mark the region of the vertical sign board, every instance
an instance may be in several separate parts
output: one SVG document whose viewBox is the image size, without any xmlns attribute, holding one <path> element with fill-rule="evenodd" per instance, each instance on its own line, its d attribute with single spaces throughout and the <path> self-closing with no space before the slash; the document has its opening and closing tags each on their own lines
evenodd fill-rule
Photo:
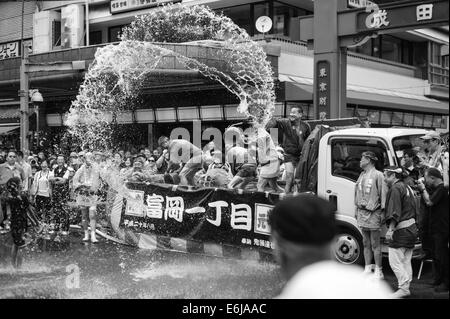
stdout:
<svg viewBox="0 0 450 319">
<path fill-rule="evenodd" d="M 319 113 L 325 111 L 328 117 L 330 114 L 330 62 L 326 60 L 321 60 L 317 62 L 315 79 L 316 91 L 317 93 L 315 98 L 316 100 L 316 104 L 318 108 L 317 112 Z M 318 115 L 320 114 L 316 114 L 317 118 L 319 118 Z"/>
</svg>

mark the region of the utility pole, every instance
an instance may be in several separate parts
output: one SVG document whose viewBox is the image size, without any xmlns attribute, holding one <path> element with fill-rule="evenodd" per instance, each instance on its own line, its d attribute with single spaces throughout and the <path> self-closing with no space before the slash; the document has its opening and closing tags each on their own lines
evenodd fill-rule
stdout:
<svg viewBox="0 0 450 319">
<path fill-rule="evenodd" d="M 23 27 L 24 11 L 24 0 L 22 0 L 22 24 L 21 45 L 21 49 L 22 53 L 21 55 L 20 78 L 20 88 L 19 92 L 20 100 L 20 147 L 23 152 L 28 152 L 29 148 L 29 143 L 28 139 L 29 127 L 29 86 L 27 70 L 26 71 L 28 60 L 28 48 L 24 44 L 23 37 L 23 33 L 24 25 Z"/>
</svg>

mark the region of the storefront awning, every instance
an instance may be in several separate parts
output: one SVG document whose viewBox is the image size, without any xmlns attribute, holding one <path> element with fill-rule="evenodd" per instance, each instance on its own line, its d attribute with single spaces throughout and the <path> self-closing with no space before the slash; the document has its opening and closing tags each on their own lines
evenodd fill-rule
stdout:
<svg viewBox="0 0 450 319">
<path fill-rule="evenodd" d="M 347 85 L 347 103 L 354 104 L 372 106 L 384 108 L 430 113 L 449 114 L 448 103 L 423 96 L 389 90 L 364 87 L 353 85 Z M 286 101 L 313 101 L 313 79 L 291 76 L 279 75 L 279 80 L 286 83 L 286 88 L 285 97 Z"/>
<path fill-rule="evenodd" d="M 20 128 L 20 126 L 0 126 L 0 135 L 7 135 L 11 133 L 15 130 Z"/>
</svg>

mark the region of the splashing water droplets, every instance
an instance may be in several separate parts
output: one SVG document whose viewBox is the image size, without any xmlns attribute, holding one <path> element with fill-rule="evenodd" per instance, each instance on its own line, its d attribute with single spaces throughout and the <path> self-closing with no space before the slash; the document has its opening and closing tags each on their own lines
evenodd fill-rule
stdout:
<svg viewBox="0 0 450 319">
<path fill-rule="evenodd" d="M 269 120 L 273 113 L 275 98 L 272 69 L 262 48 L 248 36 L 245 31 L 234 24 L 230 18 L 215 13 L 205 6 L 193 6 L 187 7 L 180 4 L 162 6 L 145 15 L 139 16 L 123 31 L 122 42 L 99 48 L 96 53 L 94 62 L 90 67 L 76 99 L 72 104 L 66 123 L 69 128 L 69 133 L 81 141 L 84 147 L 106 150 L 113 148 L 114 142 L 111 138 L 112 133 L 117 127 L 117 118 L 122 112 L 137 109 L 142 96 L 142 90 L 147 79 L 152 76 L 151 70 L 162 70 L 167 58 L 175 60 L 189 70 L 197 71 L 205 77 L 221 84 L 241 101 L 238 107 L 238 112 L 255 117 L 257 126 L 262 126 Z M 188 56 L 187 50 L 182 50 L 180 43 L 188 47 L 204 48 L 209 56 Z"/>
</svg>

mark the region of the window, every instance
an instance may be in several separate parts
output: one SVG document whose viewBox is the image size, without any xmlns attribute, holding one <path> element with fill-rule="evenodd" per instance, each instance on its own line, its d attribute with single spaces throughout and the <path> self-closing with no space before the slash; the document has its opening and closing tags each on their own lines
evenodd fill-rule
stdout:
<svg viewBox="0 0 450 319">
<path fill-rule="evenodd" d="M 371 37 L 367 42 L 362 45 L 356 47 L 355 50 L 358 53 L 370 56 L 372 56 L 372 46 L 373 40 Z"/>
<path fill-rule="evenodd" d="M 400 39 L 387 35 L 383 35 L 381 38 L 381 58 L 384 59 L 396 62 L 402 62 L 402 57 L 401 53 L 402 43 Z"/>
<path fill-rule="evenodd" d="M 337 138 L 339 139 L 333 139 L 331 144 L 332 150 L 332 175 L 349 179 L 356 182 L 362 170 L 360 167 L 361 154 L 366 151 L 371 151 L 375 153 L 378 159 L 378 160 L 375 166 L 377 170 L 382 170 L 389 165 L 389 160 L 385 145 L 380 139 L 354 139 L 356 138 L 349 139 Z"/>
<path fill-rule="evenodd" d="M 415 114 L 414 117 L 414 126 L 423 127 L 423 125 L 424 115 L 422 114 Z"/>
<path fill-rule="evenodd" d="M 392 125 L 396 126 L 400 126 L 403 125 L 403 113 L 401 112 L 393 112 L 392 115 Z"/>
<path fill-rule="evenodd" d="M 381 56 L 381 38 L 380 36 L 372 40 L 372 56 L 380 58 Z"/>
<path fill-rule="evenodd" d="M 423 126 L 426 128 L 431 128 L 433 125 L 433 115 L 429 114 L 426 114 L 424 118 L 424 121 Z"/>
<path fill-rule="evenodd" d="M 94 45 L 101 44 L 102 42 L 102 31 L 100 30 L 96 31 L 93 31 L 89 33 L 89 39 L 90 45 Z"/>
<path fill-rule="evenodd" d="M 61 21 L 57 21 L 55 20 L 53 21 L 52 22 L 52 29 L 53 37 L 52 35 L 53 42 L 53 46 L 60 46 L 61 44 Z"/>
<path fill-rule="evenodd" d="M 254 5 L 254 17 L 255 21 L 261 16 L 269 16 L 270 18 L 269 6 L 269 2 L 264 2 L 266 3 L 259 3 Z"/>
<path fill-rule="evenodd" d="M 414 124 L 414 114 L 412 113 L 404 113 L 403 125 L 408 126 L 413 126 Z"/>
<path fill-rule="evenodd" d="M 117 42 L 121 40 L 120 37 L 120 36 L 122 32 L 122 28 L 126 26 L 124 25 L 120 25 L 122 26 L 117 26 L 111 27 L 109 28 L 108 41 L 109 42 Z"/>
<path fill-rule="evenodd" d="M 391 122 L 392 112 L 388 111 L 381 111 L 380 122 L 378 123 L 385 125 L 391 125 Z"/>
<path fill-rule="evenodd" d="M 423 140 L 419 138 L 424 135 L 408 135 L 406 136 L 402 136 L 393 138 L 392 143 L 397 160 L 398 164 L 403 156 L 405 150 L 416 149 L 423 149 L 424 145 L 423 144 Z"/>
<path fill-rule="evenodd" d="M 249 5 L 241 5 L 243 6 L 238 6 L 234 7 L 226 8 L 222 10 L 223 15 L 228 17 L 236 24 L 240 27 L 246 30 L 248 34 L 251 34 L 252 24 L 250 12 L 251 12 L 251 6 Z"/>
</svg>

